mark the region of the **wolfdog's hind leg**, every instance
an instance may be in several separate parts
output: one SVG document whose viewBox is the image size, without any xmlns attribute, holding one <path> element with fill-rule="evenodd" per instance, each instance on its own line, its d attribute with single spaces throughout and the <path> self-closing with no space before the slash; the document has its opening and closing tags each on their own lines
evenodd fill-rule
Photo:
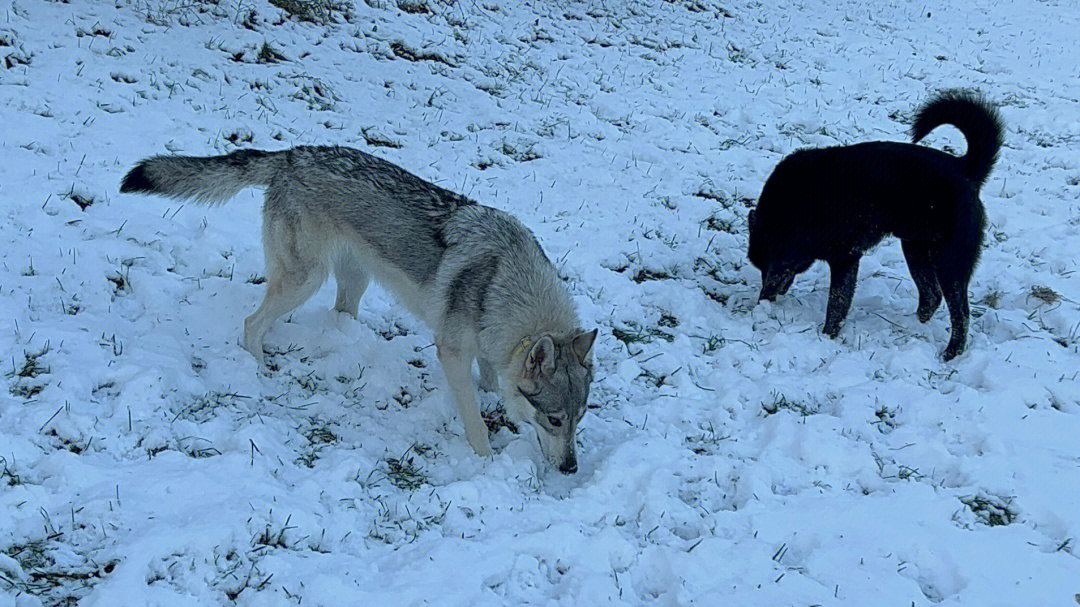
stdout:
<svg viewBox="0 0 1080 607">
<path fill-rule="evenodd" d="M 296 308 L 310 298 L 324 281 L 326 276 L 325 270 L 316 269 L 308 272 L 296 271 L 269 278 L 267 290 L 262 303 L 255 313 L 245 319 L 245 326 L 242 346 L 259 360 L 263 360 L 262 344 L 265 334 L 274 320 Z"/>
<path fill-rule="evenodd" d="M 337 288 L 337 292 L 334 310 L 356 316 L 360 299 L 363 295 L 369 283 L 369 276 L 355 256 L 348 252 L 342 252 L 334 264 L 334 274 Z"/>
<path fill-rule="evenodd" d="M 291 311 L 311 297 L 328 276 L 325 259 L 320 256 L 321 251 L 310 248 L 310 243 L 305 241 L 297 226 L 289 225 L 285 220 L 266 225 L 264 232 L 264 247 L 267 263 L 267 288 L 261 306 L 246 319 L 241 345 L 259 361 L 263 360 L 263 339 L 270 326 L 278 317 Z"/>
</svg>

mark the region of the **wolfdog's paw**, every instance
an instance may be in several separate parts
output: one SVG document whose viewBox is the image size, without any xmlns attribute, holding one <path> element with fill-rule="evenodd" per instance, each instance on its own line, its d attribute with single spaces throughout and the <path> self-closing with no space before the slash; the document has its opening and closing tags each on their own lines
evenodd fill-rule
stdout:
<svg viewBox="0 0 1080 607">
<path fill-rule="evenodd" d="M 484 432 L 478 437 L 468 436 L 469 442 L 479 457 L 487 457 L 493 455 L 493 451 L 490 444 L 485 427 Z"/>
<path fill-rule="evenodd" d="M 347 316 L 355 320 L 358 314 L 358 304 L 343 304 L 339 303 L 332 307 L 333 311 Z"/>
<path fill-rule="evenodd" d="M 260 366 L 265 367 L 268 365 L 262 348 L 262 344 L 253 345 L 248 343 L 242 338 L 238 338 L 237 343 L 240 347 L 247 351 L 256 361 Z"/>
</svg>

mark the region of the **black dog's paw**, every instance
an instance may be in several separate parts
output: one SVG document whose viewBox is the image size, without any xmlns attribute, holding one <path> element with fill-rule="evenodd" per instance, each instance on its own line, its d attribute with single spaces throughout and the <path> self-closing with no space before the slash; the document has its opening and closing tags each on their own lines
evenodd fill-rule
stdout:
<svg viewBox="0 0 1080 607">
<path fill-rule="evenodd" d="M 950 342 L 950 344 L 946 348 L 943 354 L 943 360 L 947 362 L 953 359 L 957 356 L 963 352 L 964 348 L 963 344 L 954 344 Z"/>
<path fill-rule="evenodd" d="M 933 297 L 922 297 L 920 292 L 920 300 L 916 312 L 918 320 L 922 323 L 928 322 L 933 316 L 939 307 L 940 307 L 941 299 L 940 295 L 935 298 Z"/>
<path fill-rule="evenodd" d="M 840 331 L 840 323 L 835 323 L 831 324 L 826 322 L 822 329 L 822 333 L 829 337 L 833 339 L 837 338 Z"/>
<path fill-rule="evenodd" d="M 926 308 L 920 307 L 917 311 L 917 318 L 921 323 L 925 323 L 929 321 L 932 317 L 936 311 L 936 307 L 932 308 Z"/>
</svg>

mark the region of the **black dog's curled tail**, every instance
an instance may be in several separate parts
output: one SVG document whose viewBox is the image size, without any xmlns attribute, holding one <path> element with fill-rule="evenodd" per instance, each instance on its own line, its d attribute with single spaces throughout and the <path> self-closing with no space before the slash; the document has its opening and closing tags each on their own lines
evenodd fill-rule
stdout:
<svg viewBox="0 0 1080 607">
<path fill-rule="evenodd" d="M 961 159 L 964 174 L 980 186 L 984 183 L 994 164 L 1003 141 L 1003 127 L 997 109 L 977 92 L 953 89 L 941 92 L 919 109 L 912 127 L 912 142 L 917 142 L 943 123 L 953 125 L 962 132 L 967 142 L 967 152 Z"/>
</svg>

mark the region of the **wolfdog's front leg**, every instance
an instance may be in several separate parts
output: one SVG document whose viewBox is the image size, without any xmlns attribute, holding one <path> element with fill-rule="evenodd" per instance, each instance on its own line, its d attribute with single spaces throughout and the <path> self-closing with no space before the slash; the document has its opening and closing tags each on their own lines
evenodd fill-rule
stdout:
<svg viewBox="0 0 1080 607">
<path fill-rule="evenodd" d="M 477 361 L 479 369 L 479 386 L 482 390 L 493 393 L 498 391 L 498 376 L 492 364 L 486 358 L 478 357 Z"/>
<path fill-rule="evenodd" d="M 472 356 L 465 353 L 458 347 L 440 343 L 438 347 L 438 356 L 449 384 L 454 401 L 464 425 L 467 439 L 479 456 L 487 456 L 492 454 L 486 425 L 481 416 L 471 375 Z"/>
</svg>

